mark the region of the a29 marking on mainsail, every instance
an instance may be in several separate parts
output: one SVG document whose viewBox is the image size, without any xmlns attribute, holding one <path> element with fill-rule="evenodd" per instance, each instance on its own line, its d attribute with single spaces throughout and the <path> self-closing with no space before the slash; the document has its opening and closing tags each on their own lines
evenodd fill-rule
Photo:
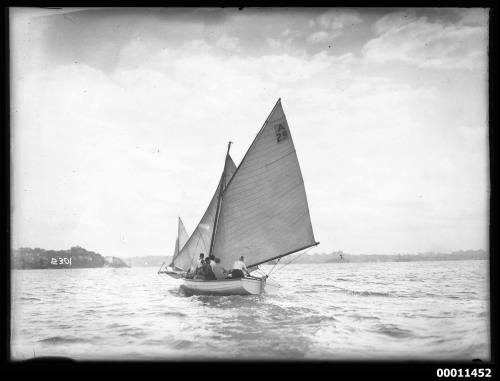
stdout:
<svg viewBox="0 0 500 381">
<path fill-rule="evenodd" d="M 288 134 L 286 128 L 282 123 L 275 125 L 274 127 L 277 139 L 277 143 L 278 142 L 282 141 L 288 137 Z"/>
</svg>

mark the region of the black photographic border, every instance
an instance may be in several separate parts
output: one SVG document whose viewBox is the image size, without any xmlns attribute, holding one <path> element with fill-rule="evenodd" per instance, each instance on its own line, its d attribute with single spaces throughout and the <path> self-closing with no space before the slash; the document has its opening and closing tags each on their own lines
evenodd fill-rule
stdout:
<svg viewBox="0 0 500 381">
<path fill-rule="evenodd" d="M 1 260 L 3 275 L 2 310 L 0 314 L 2 321 L 1 350 L 2 372 L 41 374 L 53 376 L 60 375 L 66 378 L 76 375 L 101 374 L 105 377 L 116 377 L 123 374 L 133 377 L 148 377 L 151 370 L 164 378 L 182 377 L 237 378 L 244 377 L 259 378 L 268 376 L 280 379 L 291 376 L 298 377 L 337 379 L 361 379 L 391 378 L 398 379 L 415 378 L 421 380 L 438 379 L 437 369 L 491 369 L 493 379 L 497 377 L 498 311 L 498 260 L 496 256 L 496 235 L 498 223 L 495 217 L 496 201 L 495 172 L 498 117 L 498 10 L 495 1 L 443 1 L 380 2 L 376 4 L 356 1 L 325 2 L 321 1 L 310 1 L 297 4 L 272 1 L 260 2 L 213 2 L 206 4 L 199 1 L 150 2 L 145 3 L 133 2 L 65 2 L 19 1 L 4 5 L 2 17 L 4 25 L 3 51 L 4 77 L 4 126 L 2 130 L 3 181 L 2 194 L 3 217 L 1 230 L 2 246 Z M 10 189 L 11 151 L 10 141 L 9 32 L 9 7 L 40 7 L 47 8 L 92 6 L 97 7 L 134 7 L 157 6 L 182 7 L 209 6 L 245 9 L 249 7 L 277 6 L 282 7 L 428 7 L 479 7 L 490 8 L 489 37 L 489 148 L 490 182 L 489 272 L 490 280 L 490 328 L 491 358 L 490 362 L 473 361 L 469 362 L 455 361 L 338 361 L 230 361 L 212 360 L 191 362 L 187 361 L 76 361 L 65 358 L 47 357 L 24 361 L 12 361 L 10 357 L 11 293 L 10 259 L 11 247 L 10 227 L 11 221 Z"/>
</svg>

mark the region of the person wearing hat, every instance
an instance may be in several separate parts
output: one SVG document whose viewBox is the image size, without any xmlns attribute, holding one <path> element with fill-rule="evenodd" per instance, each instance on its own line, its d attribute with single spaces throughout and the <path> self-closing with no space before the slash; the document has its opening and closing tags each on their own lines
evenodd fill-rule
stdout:
<svg viewBox="0 0 500 381">
<path fill-rule="evenodd" d="M 195 275 L 201 272 L 202 272 L 204 261 L 204 253 L 200 253 L 198 258 L 196 267 L 194 273 Z"/>
<path fill-rule="evenodd" d="M 220 263 L 220 258 L 216 257 L 214 263 L 215 261 L 215 267 L 214 265 L 213 271 L 218 281 L 219 280 L 225 279 L 228 272 Z"/>
</svg>

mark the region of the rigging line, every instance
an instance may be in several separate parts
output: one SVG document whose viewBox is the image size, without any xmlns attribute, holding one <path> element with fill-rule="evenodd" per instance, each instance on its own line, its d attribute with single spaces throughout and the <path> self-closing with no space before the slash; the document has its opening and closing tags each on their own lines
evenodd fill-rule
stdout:
<svg viewBox="0 0 500 381">
<path fill-rule="evenodd" d="M 269 273 L 267 274 L 268 278 L 278 264 L 280 262 L 281 258 L 278 258 L 277 262 L 275 263 L 273 267 L 269 272 Z"/>
<path fill-rule="evenodd" d="M 282 269 L 299 258 L 300 257 L 308 252 L 313 248 L 311 247 L 309 248 L 300 254 L 296 256 L 296 257 L 292 259 L 281 267 L 280 270 Z"/>
<path fill-rule="evenodd" d="M 263 277 L 270 278 L 270 276 L 269 273 L 267 274 L 261 269 L 257 267 L 257 269 L 254 269 L 259 272 L 259 274 Z M 271 278 L 271 279 L 275 280 L 274 279 L 274 278 Z"/>
<path fill-rule="evenodd" d="M 320 242 L 315 242 L 314 244 L 310 244 L 304 247 L 302 247 L 286 253 L 270 258 L 266 259 L 266 260 L 255 263 L 253 263 L 249 265 L 247 265 L 247 268 L 254 267 L 259 265 L 270 261 L 276 259 L 293 254 L 313 246 L 315 246 L 319 245 Z"/>
<path fill-rule="evenodd" d="M 300 257 L 305 254 L 311 249 L 313 248 L 311 247 L 309 248 L 288 262 L 284 264 L 283 265 L 283 266 L 278 269 L 281 270 L 288 265 Z"/>
<path fill-rule="evenodd" d="M 261 275 L 266 276 L 265 272 L 259 268 L 257 267 L 255 270 L 259 272 Z"/>
<path fill-rule="evenodd" d="M 162 269 L 165 263 L 166 262 L 163 262 L 160 267 L 158 271 L 158 274 L 160 274 L 160 272 Z"/>
</svg>

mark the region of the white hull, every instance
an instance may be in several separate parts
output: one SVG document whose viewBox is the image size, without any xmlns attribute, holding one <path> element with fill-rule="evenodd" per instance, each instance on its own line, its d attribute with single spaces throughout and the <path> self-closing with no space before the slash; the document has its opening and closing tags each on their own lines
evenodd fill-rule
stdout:
<svg viewBox="0 0 500 381">
<path fill-rule="evenodd" d="M 272 293 L 277 291 L 280 286 L 276 283 L 270 282 L 265 279 L 257 278 L 246 278 L 215 280 L 208 281 L 193 279 L 183 279 L 181 287 L 184 290 L 196 294 L 221 295 L 257 295 L 265 293 Z"/>
</svg>

